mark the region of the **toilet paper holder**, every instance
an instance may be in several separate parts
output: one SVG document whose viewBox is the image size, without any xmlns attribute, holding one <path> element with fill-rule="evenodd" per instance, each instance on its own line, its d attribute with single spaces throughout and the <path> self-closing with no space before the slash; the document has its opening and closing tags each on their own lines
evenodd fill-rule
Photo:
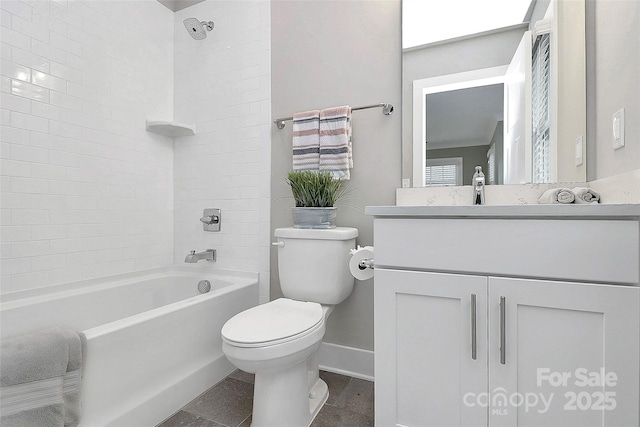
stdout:
<svg viewBox="0 0 640 427">
<path fill-rule="evenodd" d="M 374 259 L 372 258 L 366 258 L 361 260 L 360 260 L 358 264 L 358 268 L 361 270 L 364 270 L 368 268 L 370 269 L 374 269 Z"/>
</svg>

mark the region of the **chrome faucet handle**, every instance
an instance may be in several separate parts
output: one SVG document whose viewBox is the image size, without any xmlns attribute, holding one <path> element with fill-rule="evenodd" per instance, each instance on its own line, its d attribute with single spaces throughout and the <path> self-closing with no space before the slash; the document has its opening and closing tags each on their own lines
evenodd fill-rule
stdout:
<svg viewBox="0 0 640 427">
<path fill-rule="evenodd" d="M 205 224 L 215 224 L 219 223 L 219 216 L 215 215 L 210 215 L 212 216 L 204 216 L 200 218 L 200 221 L 204 223 Z"/>
</svg>

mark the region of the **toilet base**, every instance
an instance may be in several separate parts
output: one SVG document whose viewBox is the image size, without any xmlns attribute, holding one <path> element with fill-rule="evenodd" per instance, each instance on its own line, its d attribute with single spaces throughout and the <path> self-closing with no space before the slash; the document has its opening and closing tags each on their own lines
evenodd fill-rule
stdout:
<svg viewBox="0 0 640 427">
<path fill-rule="evenodd" d="M 286 370 L 275 373 L 256 373 L 255 380 L 252 422 L 251 427 L 308 427 L 314 419 L 328 398 L 328 388 L 325 382 L 318 378 L 313 385 L 309 388 L 308 377 L 308 364 L 304 361 Z"/>
</svg>

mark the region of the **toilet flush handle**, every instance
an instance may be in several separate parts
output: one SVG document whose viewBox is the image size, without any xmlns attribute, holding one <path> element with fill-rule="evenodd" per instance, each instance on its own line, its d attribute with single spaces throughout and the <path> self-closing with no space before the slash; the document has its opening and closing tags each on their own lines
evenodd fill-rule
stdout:
<svg viewBox="0 0 640 427">
<path fill-rule="evenodd" d="M 272 245 L 275 246 L 279 247 L 280 248 L 284 247 L 285 245 L 284 241 L 279 241 L 277 242 L 272 242 Z"/>
</svg>

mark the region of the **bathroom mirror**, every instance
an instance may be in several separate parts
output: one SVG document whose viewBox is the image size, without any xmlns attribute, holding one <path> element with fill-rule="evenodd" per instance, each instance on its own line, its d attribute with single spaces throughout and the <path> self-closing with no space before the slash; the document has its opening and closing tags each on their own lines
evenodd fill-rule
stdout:
<svg viewBox="0 0 640 427">
<path fill-rule="evenodd" d="M 586 181 L 586 100 L 584 0 L 570 1 L 533 1 L 525 3 L 524 22 L 455 37 L 403 49 L 403 179 L 411 178 L 413 188 L 428 185 L 469 185 L 475 166 L 483 166 L 487 184 L 514 184 L 552 182 Z M 455 0 L 458 7 L 457 16 L 438 15 L 445 24 L 459 18 L 464 0 Z M 403 16 L 407 9 L 411 0 L 403 0 Z M 432 25 L 420 25 L 421 31 L 429 32 Z M 502 9 L 484 6 L 495 14 Z"/>
</svg>

